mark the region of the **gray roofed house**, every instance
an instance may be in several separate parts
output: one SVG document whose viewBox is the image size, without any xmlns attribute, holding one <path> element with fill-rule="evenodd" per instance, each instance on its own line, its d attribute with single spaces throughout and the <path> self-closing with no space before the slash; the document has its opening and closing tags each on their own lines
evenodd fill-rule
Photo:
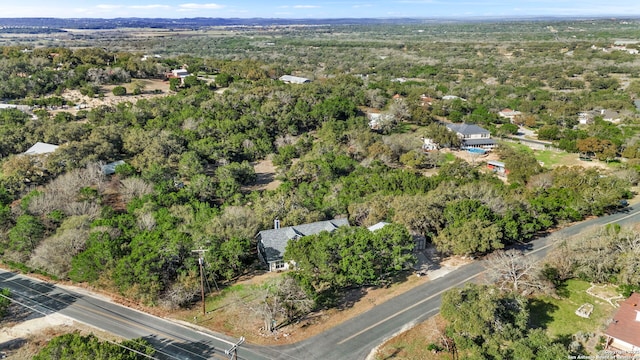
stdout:
<svg viewBox="0 0 640 360">
<path fill-rule="evenodd" d="M 462 141 L 462 148 L 480 148 L 489 149 L 497 146 L 496 142 L 492 139 L 489 131 L 475 124 L 464 124 L 446 123 L 445 126 L 450 130 L 455 132 Z"/>
<path fill-rule="evenodd" d="M 342 226 L 349 226 L 348 218 L 342 218 L 299 225 L 280 228 L 278 219 L 274 223 L 276 228 L 261 231 L 256 235 L 257 241 L 258 255 L 261 261 L 267 265 L 270 271 L 285 270 L 289 268 L 289 263 L 282 260 L 287 245 L 290 240 L 299 238 L 305 236 L 318 234 L 323 231 L 332 232 Z"/>
</svg>

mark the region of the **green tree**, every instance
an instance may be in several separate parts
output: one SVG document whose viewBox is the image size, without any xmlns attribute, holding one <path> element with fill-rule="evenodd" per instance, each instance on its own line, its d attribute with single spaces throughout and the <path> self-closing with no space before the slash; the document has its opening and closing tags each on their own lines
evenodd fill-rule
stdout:
<svg viewBox="0 0 640 360">
<path fill-rule="evenodd" d="M 113 96 L 123 96 L 127 94 L 127 91 L 125 87 L 121 86 L 117 86 L 112 89 Z"/>
<path fill-rule="evenodd" d="M 504 358 L 509 342 L 526 337 L 529 312 L 526 299 L 520 296 L 501 292 L 491 286 L 468 283 L 462 288 L 451 289 L 443 294 L 440 312 L 442 316 L 448 323 L 446 330 L 447 334 L 452 338 L 461 353 L 469 352 L 470 357 L 486 358 Z"/>
<path fill-rule="evenodd" d="M 81 336 L 78 332 L 62 335 L 53 338 L 47 344 L 38 354 L 33 357 L 33 360 L 53 360 L 76 359 L 117 360 L 146 360 L 154 355 L 155 351 L 151 345 L 144 339 L 136 339 L 124 341 L 118 344 L 111 342 L 101 341 L 94 335 Z"/>
<path fill-rule="evenodd" d="M 44 236 L 45 231 L 44 227 L 38 218 L 25 214 L 18 217 L 15 225 L 9 232 L 10 248 L 15 251 L 27 254 L 30 254 L 37 246 Z"/>
<path fill-rule="evenodd" d="M 11 303 L 10 296 L 10 290 L 5 288 L 1 288 L 3 289 L 0 289 L 0 320 L 5 316 Z"/>
</svg>

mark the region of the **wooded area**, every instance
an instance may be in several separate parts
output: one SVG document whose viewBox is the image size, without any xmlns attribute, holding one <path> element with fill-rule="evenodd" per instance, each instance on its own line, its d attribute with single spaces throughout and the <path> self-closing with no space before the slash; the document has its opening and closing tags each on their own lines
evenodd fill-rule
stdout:
<svg viewBox="0 0 640 360">
<path fill-rule="evenodd" d="M 481 256 L 530 239 L 559 225 L 618 210 L 638 181 L 639 150 L 637 112 L 633 101 L 640 96 L 639 57 L 628 52 L 608 50 L 615 38 L 636 35 L 637 29 L 605 20 L 551 24 L 564 30 L 554 36 L 539 22 L 493 24 L 326 27 L 290 29 L 278 37 L 258 28 L 231 36 L 132 39 L 125 45 L 112 39 L 95 39 L 100 47 L 53 47 L 48 44 L 18 44 L 0 48 L 0 98 L 28 109 L 0 109 L 0 252 L 3 263 L 57 278 L 99 286 L 145 304 L 172 309 L 189 306 L 199 298 L 199 267 L 192 249 L 204 249 L 205 279 L 229 284 L 259 267 L 255 235 L 278 219 L 285 227 L 346 216 L 352 226 L 291 241 L 284 257 L 300 265 L 287 283 L 265 286 L 264 297 L 281 303 L 244 304 L 267 317 L 291 320 L 318 306 L 331 306 L 332 296 L 349 287 L 384 283 L 413 265 L 413 235 L 423 236 L 444 255 Z M 501 142 L 496 152 L 509 170 L 505 180 L 478 164 L 421 151 L 422 136 L 457 149 L 461 141 L 441 124 L 449 122 L 482 125 L 498 140 L 518 132 L 521 125 L 552 142 L 552 147 L 616 164 L 608 169 L 542 166 L 531 153 Z M 576 277 L 639 288 L 640 279 L 631 269 L 637 265 L 636 253 L 608 244 L 610 258 L 598 260 L 618 273 L 588 267 L 591 251 L 577 252 L 568 245 L 545 276 L 551 282 Z M 519 321 L 485 351 L 499 354 L 502 342 L 526 334 L 556 355 L 563 352 L 523 324 L 528 316 L 519 294 L 502 296 L 481 289 L 465 288 L 459 296 L 473 296 L 493 311 Z M 150 93 L 134 82 L 143 79 L 166 79 L 169 91 L 159 96 L 86 108 L 64 97 L 66 91 L 77 90 L 92 100 L 106 97 L 105 85 L 118 85 L 109 92 L 120 98 Z M 254 162 L 272 159 L 281 185 L 274 190 L 255 190 Z M 37 141 L 61 146 L 48 155 L 23 155 Z M 620 121 L 607 121 L 603 112 L 581 125 L 579 112 L 616 110 Z M 291 73 L 313 80 L 303 84 L 288 84 L 277 79 Z M 306 306 L 289 307 L 280 286 L 287 287 L 286 295 L 297 294 Z M 382 127 L 372 131 L 367 113 L 383 113 Z M 497 114 L 506 107 L 522 112 L 512 121 Z M 168 79 L 173 69 L 187 69 L 193 76 Z M 105 174 L 101 165 L 122 160 L 113 174 Z M 393 224 L 375 232 L 363 228 L 382 221 Z M 618 245 L 625 232 L 610 233 Z M 482 343 L 480 328 L 470 341 Z M 503 287 L 524 288 L 503 279 Z M 333 35 L 348 30 L 350 40 Z M 482 318 L 480 324 L 495 323 L 495 318 Z M 471 333 L 460 327 L 453 336 Z M 501 313 L 501 303 L 515 313 Z M 512 351 L 499 356 L 519 356 Z"/>
</svg>

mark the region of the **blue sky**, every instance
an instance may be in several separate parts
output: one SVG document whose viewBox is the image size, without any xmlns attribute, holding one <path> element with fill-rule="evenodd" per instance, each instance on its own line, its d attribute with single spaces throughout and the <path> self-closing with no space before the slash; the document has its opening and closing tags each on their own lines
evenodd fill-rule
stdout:
<svg viewBox="0 0 640 360">
<path fill-rule="evenodd" d="M 361 0 L 331 1 L 277 0 L 186 0 L 180 1 L 154 0 L 33 0 L 13 1 L 9 0 L 2 7 L 1 17 L 58 17 L 62 18 L 91 17 L 111 18 L 118 17 L 153 17 L 176 18 L 201 17 L 248 18 L 252 17 L 275 18 L 354 18 L 373 17 L 377 18 L 392 17 L 462 17 L 481 16 L 502 17 L 506 18 L 543 15 L 560 16 L 640 16 L 640 1 L 636 0 L 498 0 Z"/>
</svg>

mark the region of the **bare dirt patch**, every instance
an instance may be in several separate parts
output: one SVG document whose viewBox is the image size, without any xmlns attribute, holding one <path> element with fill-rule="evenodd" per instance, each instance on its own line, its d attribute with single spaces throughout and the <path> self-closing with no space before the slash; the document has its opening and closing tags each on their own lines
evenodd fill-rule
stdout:
<svg viewBox="0 0 640 360">
<path fill-rule="evenodd" d="M 51 111 L 54 113 L 64 111 L 71 113 L 75 115 L 80 109 L 89 110 L 93 108 L 105 105 L 109 106 L 113 106 L 123 102 L 129 102 L 134 103 L 142 99 L 148 99 L 170 95 L 169 82 L 160 79 L 134 79 L 131 83 L 120 85 L 125 87 L 129 95 L 119 96 L 113 95 L 112 91 L 114 87 L 119 85 L 107 85 L 103 86 L 101 96 L 91 97 L 81 94 L 79 90 L 66 90 L 62 93 L 61 97 L 68 101 L 75 103 L 79 107 L 71 107 L 67 109 L 58 109 Z M 134 83 L 140 84 L 144 89 L 142 93 L 138 95 L 131 95 L 134 87 Z"/>
<path fill-rule="evenodd" d="M 276 190 L 280 185 L 282 181 L 275 179 L 276 173 L 276 168 L 271 160 L 266 159 L 256 162 L 254 165 L 254 170 L 256 174 L 257 178 L 255 183 L 248 187 L 249 190 Z"/>
</svg>

